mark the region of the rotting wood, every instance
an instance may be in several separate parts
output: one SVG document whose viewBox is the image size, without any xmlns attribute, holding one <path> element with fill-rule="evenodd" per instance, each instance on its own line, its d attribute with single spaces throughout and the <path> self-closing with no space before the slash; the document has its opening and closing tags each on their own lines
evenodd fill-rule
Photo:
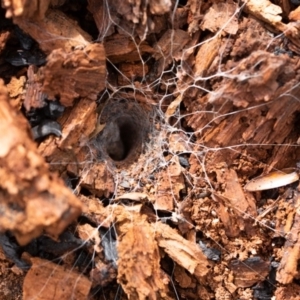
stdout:
<svg viewBox="0 0 300 300">
<path fill-rule="evenodd" d="M 155 209 L 159 210 L 172 211 L 174 208 L 174 202 L 179 201 L 180 196 L 180 192 L 184 187 L 184 180 L 182 172 L 182 168 L 179 163 L 178 158 L 179 157 L 175 157 L 172 161 L 169 162 L 169 166 L 164 171 L 159 173 L 156 180 L 157 180 L 156 193 L 155 201 L 154 205 Z"/>
<path fill-rule="evenodd" d="M 145 3 L 135 0 L 131 2 L 126 2 L 128 1 L 121 2 L 117 0 L 113 0 L 110 4 L 110 8 L 109 13 L 106 9 L 100 16 L 104 16 L 104 20 L 108 17 L 112 19 L 113 21 L 118 23 L 122 30 L 120 31 L 131 32 L 133 27 L 135 27 L 135 32 L 138 34 L 139 38 L 143 40 L 147 34 L 151 32 L 155 32 L 156 22 L 156 17 L 167 13 L 170 11 L 172 3 L 170 0 L 162 1 L 152 0 Z M 94 4 L 94 0 L 90 0 L 89 4 L 93 12 L 98 4 Z M 99 30 L 100 34 L 102 32 L 100 26 Z M 97 24 L 99 27 L 99 20 Z"/>
<path fill-rule="evenodd" d="M 136 61 L 140 61 L 141 57 L 145 54 L 154 52 L 153 48 L 147 44 L 148 43 L 144 41 L 137 44 L 133 41 L 128 39 L 128 37 L 120 34 L 115 34 L 105 39 L 104 46 L 107 57 L 111 62 L 116 63 L 127 61 L 133 62 Z"/>
<path fill-rule="evenodd" d="M 104 207 L 102 202 L 98 201 L 98 199 L 94 197 L 86 197 L 80 194 L 79 198 L 83 204 L 83 216 L 85 216 L 89 219 L 96 224 L 101 224 L 101 226 L 105 228 L 109 228 L 112 224 L 114 220 L 114 216 L 110 214 L 109 210 L 108 209 Z"/>
<path fill-rule="evenodd" d="M 13 77 L 7 86 L 6 85 L 10 99 L 10 103 L 14 108 L 19 110 L 21 108 L 22 104 L 22 99 L 24 88 L 24 87 L 26 80 L 25 76 L 21 76 L 20 78 Z"/>
<path fill-rule="evenodd" d="M 99 32 L 98 36 L 98 40 L 102 41 L 105 37 L 109 36 L 114 32 L 113 23 L 114 18 L 111 15 L 110 9 L 107 2 L 102 0 L 101 1 L 89 0 L 88 1 L 88 9 L 92 14 Z"/>
<path fill-rule="evenodd" d="M 145 229 L 131 228 L 122 247 L 128 252 L 135 243 L 133 235 L 149 234 L 151 238 L 144 243 L 151 248 L 158 240 L 175 246 L 169 253 L 161 248 L 155 263 L 160 259 L 162 269 L 171 278 L 178 297 L 189 299 L 250 299 L 254 297 L 254 288 L 242 288 L 256 282 L 262 272 L 268 282 L 266 263 L 251 271 L 247 265 L 247 258 L 263 254 L 281 263 L 279 270 L 283 280 L 291 281 L 299 276 L 295 261 L 299 250 L 295 235 L 298 228 L 298 216 L 290 195 L 285 195 L 274 201 L 269 192 L 252 194 L 243 191 L 242 186 L 252 177 L 275 168 L 292 167 L 299 156 L 298 142 L 299 93 L 298 25 L 288 22 L 295 18 L 288 14 L 296 6 L 288 1 L 280 1 L 284 14 L 277 14 L 279 5 L 273 7 L 275 16 L 267 12 L 268 5 L 258 13 L 244 14 L 234 1 L 221 2 L 189 0 L 186 5 L 168 7 L 171 1 L 150 1 L 145 4 L 137 1 L 112 1 L 108 8 L 105 1 L 89 1 L 89 7 L 99 31 L 98 41 L 102 42 L 108 54 L 109 76 L 99 102 L 115 96 L 147 105 L 160 105 L 159 115 L 169 123 L 175 119 L 180 121 L 180 129 L 160 123 L 155 125 L 163 138 L 150 145 L 153 149 L 147 157 L 141 156 L 134 166 L 119 169 L 109 165 L 111 171 L 108 182 L 101 176 L 93 182 L 98 173 L 105 174 L 108 170 L 97 161 L 98 157 L 91 146 L 89 138 L 98 125 L 95 99 L 99 85 L 96 81 L 86 96 L 70 85 L 58 82 L 52 90 L 51 76 L 65 70 L 64 59 L 72 56 L 76 62 L 84 58 L 85 50 L 79 47 L 91 38 L 80 32 L 82 22 L 91 17 L 75 9 L 72 1 L 56 0 L 51 2 L 57 9 L 57 18 L 66 16 L 66 22 L 61 23 L 64 32 L 60 35 L 47 12 L 45 17 L 51 24 L 45 30 L 45 36 L 34 33 L 40 45 L 49 39 L 49 31 L 56 37 L 45 48 L 49 59 L 60 53 L 62 58 L 49 64 L 60 64 L 56 71 L 50 67 L 44 79 L 50 94 L 55 97 L 53 91 L 63 95 L 65 105 L 70 105 L 59 121 L 62 125 L 64 135 L 59 139 L 52 137 L 41 143 L 39 149 L 49 162 L 51 170 L 59 171 L 68 180 L 70 174 L 79 181 L 74 190 L 77 195 L 82 186 L 94 196 L 79 196 L 85 207 L 82 219 L 91 222 L 95 226 L 105 230 L 114 224 L 117 218 L 114 212 L 116 200 L 126 212 L 134 213 L 134 221 L 127 214 L 124 223 L 138 226 L 146 224 Z M 193 274 L 179 257 L 187 242 L 192 257 L 198 253 L 199 235 L 209 247 L 217 247 L 222 253 L 220 260 L 211 262 L 206 274 Z M 93 284 L 102 286 L 113 279 L 114 273 L 104 276 L 111 271 L 97 250 L 93 261 L 97 266 L 90 274 Z M 178 171 L 174 186 L 170 188 L 171 172 L 164 172 L 171 156 L 183 156 L 187 161 L 185 170 Z M 126 273 L 126 263 L 132 259 L 125 256 L 125 260 L 119 262 L 122 267 L 122 283 L 129 295 L 135 295 L 143 285 L 132 288 L 126 284 L 127 275 L 140 275 L 139 269 L 132 268 Z M 160 206 L 161 210 L 154 210 L 157 177 L 161 180 L 160 191 L 169 192 L 167 202 L 174 206 Z M 274 283 L 276 297 L 295 296 L 292 291 L 299 293 L 297 283 L 281 287 L 278 283 Z M 178 227 L 181 231 L 173 230 L 171 242 L 166 236 L 153 241 L 152 227 L 162 232 Z M 227 267 L 238 258 L 243 271 L 233 274 Z M 32 7 L 33 18 L 29 20 L 26 13 L 19 18 L 39 25 L 41 21 Z M 70 26 L 80 35 L 74 50 L 70 42 L 75 33 L 67 34 Z M 107 299 L 116 297 L 113 282 L 103 293 Z M 149 277 L 141 275 L 144 281 L 164 278 L 157 269 Z M 273 32 L 286 34 L 294 44 L 282 36 L 273 37 L 264 26 L 270 24 Z M 10 66 L 21 87 L 22 79 L 18 76 L 26 74 L 26 67 L 16 71 Z M 280 246 L 283 232 L 291 234 L 293 238 Z M 137 198 L 124 194 L 133 190 L 148 197 Z M 282 250 L 291 250 L 292 258 L 290 265 Z M 246 1 L 251 4 L 271 4 L 271 1 Z M 72 73 L 65 72 L 65 77 L 73 77 L 78 70 L 72 67 Z M 146 270 L 151 269 L 151 260 L 143 260 Z M 127 202 L 121 196 L 130 198 L 132 206 L 124 208 Z M 179 39 L 170 37 L 170 28 L 178 35 Z M 73 263 L 73 252 L 64 257 Z M 39 98 L 33 99 L 30 92 L 27 96 L 37 105 Z M 94 250 L 89 243 L 87 251 L 91 254 Z M 12 78 L 5 72 L 6 83 Z M 5 48 L 6 38 L 4 32 L 2 44 Z M 112 193 L 117 197 L 115 202 L 110 199 Z M 160 215 L 162 220 L 168 223 L 160 226 Z M 70 269 L 74 266 L 69 262 L 65 267 Z M 70 16 L 80 22 L 75 25 Z M 157 51 L 157 44 L 165 52 Z M 7 65 L 3 64 L 1 70 L 7 70 Z M 81 75 L 75 85 L 80 86 Z M 258 23 L 252 16 L 264 21 Z M 17 0 L 13 3 L 28 3 Z M 121 220 L 118 230 L 124 225 Z M 276 22 L 278 18 L 286 23 Z M 178 139 L 178 132 L 184 136 Z M 290 193 L 297 193 L 289 187 Z M 151 257 L 151 250 L 145 256 Z M 170 47 L 176 51 L 168 52 Z"/>
<path fill-rule="evenodd" d="M 293 12 L 292 10 L 289 15 L 289 19 L 292 21 L 299 21 L 300 19 L 300 7 L 296 8 Z"/>
<path fill-rule="evenodd" d="M 295 194 L 293 201 L 294 211 L 292 212 L 292 216 L 293 222 L 291 227 L 287 229 L 286 236 L 287 234 L 287 239 L 284 246 L 283 255 L 276 277 L 279 282 L 283 284 L 288 284 L 292 283 L 293 279 L 297 276 L 298 272 L 297 268 L 298 264 L 298 260 L 300 255 L 300 200 L 299 189 Z"/>
<path fill-rule="evenodd" d="M 217 114 L 210 114 L 208 108 L 203 107 L 189 119 L 188 124 L 195 129 L 202 128 L 199 134 L 199 144 L 204 143 L 209 146 L 214 147 L 236 145 L 241 145 L 245 143 L 256 145 L 263 144 L 267 145 L 275 142 L 278 144 L 284 144 L 292 133 L 293 127 L 292 125 L 299 109 L 299 103 L 293 100 L 299 92 L 299 87 L 297 84 L 297 76 L 293 70 L 287 57 L 278 57 L 268 53 L 257 51 L 240 63 L 233 72 L 236 76 L 236 80 L 229 80 L 228 85 L 224 83 L 220 89 L 216 89 L 209 97 L 206 105 L 212 105 Z M 260 61 L 261 66 L 266 65 L 256 76 L 249 76 L 250 66 L 254 66 L 256 61 Z M 226 163 L 230 166 L 234 158 L 234 151 L 232 151 L 232 156 L 225 155 Z M 212 164 L 216 164 L 222 156 L 218 151 L 212 154 L 216 159 Z M 239 112 L 223 117 L 235 107 L 241 108 Z M 296 160 L 296 152 L 289 158 Z M 281 79 L 281 86 L 279 86 L 278 80 L 279 76 Z M 260 113 L 262 108 L 266 115 Z M 221 151 L 230 152 L 228 148 Z M 252 148 L 248 147 L 249 154 Z M 270 165 L 273 159 L 274 158 L 270 158 Z M 288 111 L 283 107 L 289 107 Z"/>
<path fill-rule="evenodd" d="M 229 237 L 234 237 L 238 236 L 242 229 L 244 229 L 244 222 L 243 218 L 236 216 L 232 209 L 230 211 L 227 207 L 227 199 L 217 194 L 213 194 L 212 197 L 216 202 L 217 203 L 216 207 L 216 211 L 225 228 L 226 235 Z M 240 228 L 240 225 L 242 225 L 242 228 Z"/>
<path fill-rule="evenodd" d="M 31 109 L 36 108 L 43 107 L 44 103 L 44 96 L 42 90 L 42 86 L 40 82 L 38 80 L 38 72 L 36 67 L 32 65 L 28 67 L 27 74 L 27 78 L 26 91 L 24 97 L 24 106 L 27 111 L 27 113 Z"/>
<path fill-rule="evenodd" d="M 210 268 L 211 268 L 211 264 L 205 256 L 202 251 L 200 247 L 193 242 L 186 240 L 181 236 L 173 229 L 166 225 L 161 223 L 151 225 L 155 231 L 158 244 L 173 260 L 196 277 L 198 281 L 204 283 L 205 281 L 205 277 L 208 273 Z"/>
<path fill-rule="evenodd" d="M 133 81 L 138 78 L 143 78 L 149 71 L 149 69 L 147 65 L 142 65 L 139 63 L 131 63 L 127 62 L 129 63 L 121 63 L 120 66 L 120 70 L 121 74 L 118 77 L 118 84 L 122 86 L 123 85 L 129 84 Z"/>
<path fill-rule="evenodd" d="M 195 62 L 194 71 L 195 76 L 201 76 L 205 75 L 205 72 L 210 68 L 211 64 L 216 57 L 218 53 L 219 49 L 221 45 L 221 39 L 218 37 L 220 36 L 216 36 L 212 38 L 203 43 L 199 48 L 199 49 L 195 58 Z M 203 60 L 203 58 L 204 57 L 207 59 Z"/>
<path fill-rule="evenodd" d="M 146 216 L 142 216 L 138 213 L 128 211 L 120 206 L 113 208 L 113 212 L 117 221 L 116 226 L 119 232 L 118 245 L 118 281 L 122 286 L 128 296 L 138 299 L 173 299 L 169 295 L 169 287 L 168 289 L 169 277 L 160 269 L 160 257 L 158 245 L 155 239 L 155 229 L 146 221 Z"/>
<path fill-rule="evenodd" d="M 83 169 L 86 158 L 86 152 L 81 155 L 77 155 L 82 147 L 86 144 L 89 139 L 89 135 L 94 131 L 97 122 L 96 103 L 88 99 L 82 99 L 66 112 L 59 120 L 63 127 L 62 136 L 59 140 L 57 140 L 51 136 L 39 145 L 39 150 L 48 161 L 52 170 L 63 172 L 67 167 L 70 162 L 71 164 L 70 169 L 75 175 L 79 173 L 81 166 Z"/>
<path fill-rule="evenodd" d="M 29 300 L 33 299 L 40 300 L 49 300 L 56 299 L 67 300 L 71 299 L 86 300 L 88 296 L 91 287 L 91 283 L 88 278 L 79 273 L 72 270 L 67 270 L 62 266 L 40 258 L 31 258 L 32 265 L 25 277 L 23 288 L 23 300 Z"/>
<path fill-rule="evenodd" d="M 213 196 L 218 203 L 220 200 L 219 207 L 220 218 L 225 221 L 226 227 L 230 236 L 234 236 L 238 234 L 241 230 L 248 231 L 252 226 L 253 221 L 257 215 L 256 205 L 254 197 L 250 194 L 246 195 L 243 190 L 238 180 L 237 172 L 224 166 L 221 168 L 216 168 L 217 182 L 223 186 L 224 192 L 221 196 L 213 192 Z M 229 219 L 230 209 L 235 211 L 231 213 L 231 217 Z M 226 207 L 226 210 L 222 209 L 222 207 Z"/>
<path fill-rule="evenodd" d="M 164 34 L 156 44 L 155 43 L 154 49 L 156 50 L 153 56 L 157 61 L 156 71 L 156 75 L 162 74 L 162 72 L 168 68 L 173 60 L 174 59 L 179 61 L 181 59 L 183 50 L 185 45 L 190 41 L 190 37 L 188 35 L 185 31 L 179 29 L 175 30 L 169 29 Z"/>
<path fill-rule="evenodd" d="M 221 3 L 215 3 L 210 7 L 208 11 L 205 15 L 202 22 L 201 27 L 203 31 L 207 29 L 214 33 L 220 32 L 220 29 L 225 32 L 229 34 L 236 34 L 238 30 L 237 8 L 237 4 L 231 2 L 225 3 L 219 2 Z"/>
<path fill-rule="evenodd" d="M 106 77 L 105 52 L 102 44 L 91 44 L 82 49 L 75 50 L 71 52 L 66 52 L 60 49 L 51 51 L 53 52 L 48 56 L 46 65 L 40 69 L 40 80 L 43 85 L 42 89 L 44 93 L 46 93 L 50 99 L 60 98 L 61 104 L 67 107 L 72 106 L 74 99 L 83 98 L 87 98 L 93 101 L 97 100 L 97 94 L 104 89 Z"/>
<path fill-rule="evenodd" d="M 19 243 L 24 245 L 34 238 L 38 236 L 44 231 L 53 236 L 58 236 L 66 227 L 71 222 L 80 214 L 82 206 L 80 202 L 55 174 L 50 174 L 48 167 L 39 153 L 35 144 L 31 139 L 27 122 L 23 116 L 12 108 L 8 103 L 8 98 L 6 89 L 2 82 L 0 82 L 0 93 L 1 132 L 9 132 L 10 134 L 2 134 L 0 140 L 1 147 L 0 156 L 1 170 L 0 168 L 1 201 L 1 207 L 0 226 L 2 231 L 9 230 L 14 233 Z"/>
<path fill-rule="evenodd" d="M 248 13 L 252 14 L 257 18 L 269 24 L 273 31 L 278 32 L 282 32 L 286 37 L 290 39 L 295 46 L 299 49 L 300 45 L 299 38 L 300 32 L 300 28 L 298 22 L 290 22 L 286 24 L 283 22 L 281 14 L 282 14 L 282 8 L 279 6 L 272 3 L 271 1 L 267 0 L 260 1 L 256 0 L 252 0 L 250 1 L 245 1 L 245 9 Z"/>
<path fill-rule="evenodd" d="M 300 292 L 300 290 L 299 285 L 298 285 L 294 283 L 288 285 L 279 287 L 277 288 L 275 294 L 276 300 L 287 300 L 285 299 L 294 300 L 298 300 Z"/>
<path fill-rule="evenodd" d="M 68 17 L 63 13 L 61 11 L 52 9 L 48 9 L 46 13 L 44 18 L 39 20 L 30 20 L 30 21 L 25 18 L 14 18 L 14 22 L 25 32 L 27 33 L 38 42 L 40 47 L 47 55 L 51 53 L 52 50 L 61 48 L 68 52 L 69 51 L 77 47 L 84 47 L 88 45 L 92 40 L 91 36 L 85 32 Z"/>
<path fill-rule="evenodd" d="M 86 188 L 94 194 L 99 197 L 103 197 L 110 198 L 108 197 L 114 193 L 115 187 L 114 179 L 111 172 L 109 170 L 105 164 L 101 163 L 94 163 L 88 170 L 88 171 L 83 170 L 81 173 L 82 180 L 81 185 L 82 188 Z"/>
</svg>

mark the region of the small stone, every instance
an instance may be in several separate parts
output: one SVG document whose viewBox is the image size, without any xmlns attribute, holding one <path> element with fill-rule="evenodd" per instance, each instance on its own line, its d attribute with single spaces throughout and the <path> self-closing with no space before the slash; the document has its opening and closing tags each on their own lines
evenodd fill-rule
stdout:
<svg viewBox="0 0 300 300">
<path fill-rule="evenodd" d="M 182 167 L 186 168 L 190 166 L 189 162 L 188 161 L 185 157 L 179 156 L 179 162 Z"/>
</svg>

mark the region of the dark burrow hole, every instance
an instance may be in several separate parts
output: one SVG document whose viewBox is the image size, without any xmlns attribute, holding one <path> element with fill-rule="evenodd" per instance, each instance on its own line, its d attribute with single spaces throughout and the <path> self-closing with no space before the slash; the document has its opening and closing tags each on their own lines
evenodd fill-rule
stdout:
<svg viewBox="0 0 300 300">
<path fill-rule="evenodd" d="M 115 161 L 121 161 L 126 159 L 131 152 L 138 151 L 137 148 L 141 142 L 141 129 L 133 122 L 131 117 L 127 116 L 122 116 L 115 120 L 114 121 L 115 125 L 114 126 L 114 132 L 109 133 L 115 136 L 107 145 L 107 154 Z"/>
</svg>

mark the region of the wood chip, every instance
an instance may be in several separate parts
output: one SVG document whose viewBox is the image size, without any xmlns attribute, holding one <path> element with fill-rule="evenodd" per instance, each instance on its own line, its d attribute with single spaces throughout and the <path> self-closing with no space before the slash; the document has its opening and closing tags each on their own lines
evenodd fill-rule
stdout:
<svg viewBox="0 0 300 300">
<path fill-rule="evenodd" d="M 36 258 L 31 258 L 32 266 L 25 277 L 23 287 L 23 300 L 30 300 L 34 299 L 39 300 L 51 300 L 56 299 L 67 300 L 71 299 L 86 300 L 88 296 L 91 286 L 91 282 L 83 275 L 74 271 L 67 270 L 62 266 L 53 263 L 47 260 Z"/>
<path fill-rule="evenodd" d="M 180 191 L 185 187 L 184 180 L 182 172 L 182 168 L 180 164 L 177 156 L 175 156 L 170 164 L 167 169 L 162 171 L 158 173 L 157 177 L 156 194 L 155 201 L 154 205 L 155 209 L 160 210 L 172 211 L 174 207 L 174 202 L 178 201 L 180 197 Z"/>
<path fill-rule="evenodd" d="M 201 27 L 202 30 L 209 30 L 215 33 L 222 30 L 229 34 L 236 34 L 238 29 L 237 11 L 238 7 L 237 4 L 228 2 L 224 3 L 220 2 L 221 3 L 215 3 L 211 6 L 205 15 Z"/>
<path fill-rule="evenodd" d="M 184 239 L 178 232 L 167 225 L 162 223 L 152 224 L 153 229 L 156 233 L 156 239 L 159 245 L 174 261 L 192 274 L 194 274 L 199 281 L 203 280 L 211 268 L 211 264 L 203 253 L 199 246 L 194 243 Z"/>
</svg>

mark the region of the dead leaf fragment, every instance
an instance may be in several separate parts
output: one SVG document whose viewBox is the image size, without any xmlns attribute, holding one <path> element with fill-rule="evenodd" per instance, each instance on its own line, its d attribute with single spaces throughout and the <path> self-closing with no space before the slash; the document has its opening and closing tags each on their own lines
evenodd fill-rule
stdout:
<svg viewBox="0 0 300 300">
<path fill-rule="evenodd" d="M 242 261 L 237 260 L 230 263 L 230 268 L 233 272 L 234 278 L 234 284 L 238 287 L 248 287 L 252 286 L 257 282 L 265 280 L 269 273 L 270 267 L 270 262 L 265 261 L 258 257 L 253 257 Z"/>
</svg>

